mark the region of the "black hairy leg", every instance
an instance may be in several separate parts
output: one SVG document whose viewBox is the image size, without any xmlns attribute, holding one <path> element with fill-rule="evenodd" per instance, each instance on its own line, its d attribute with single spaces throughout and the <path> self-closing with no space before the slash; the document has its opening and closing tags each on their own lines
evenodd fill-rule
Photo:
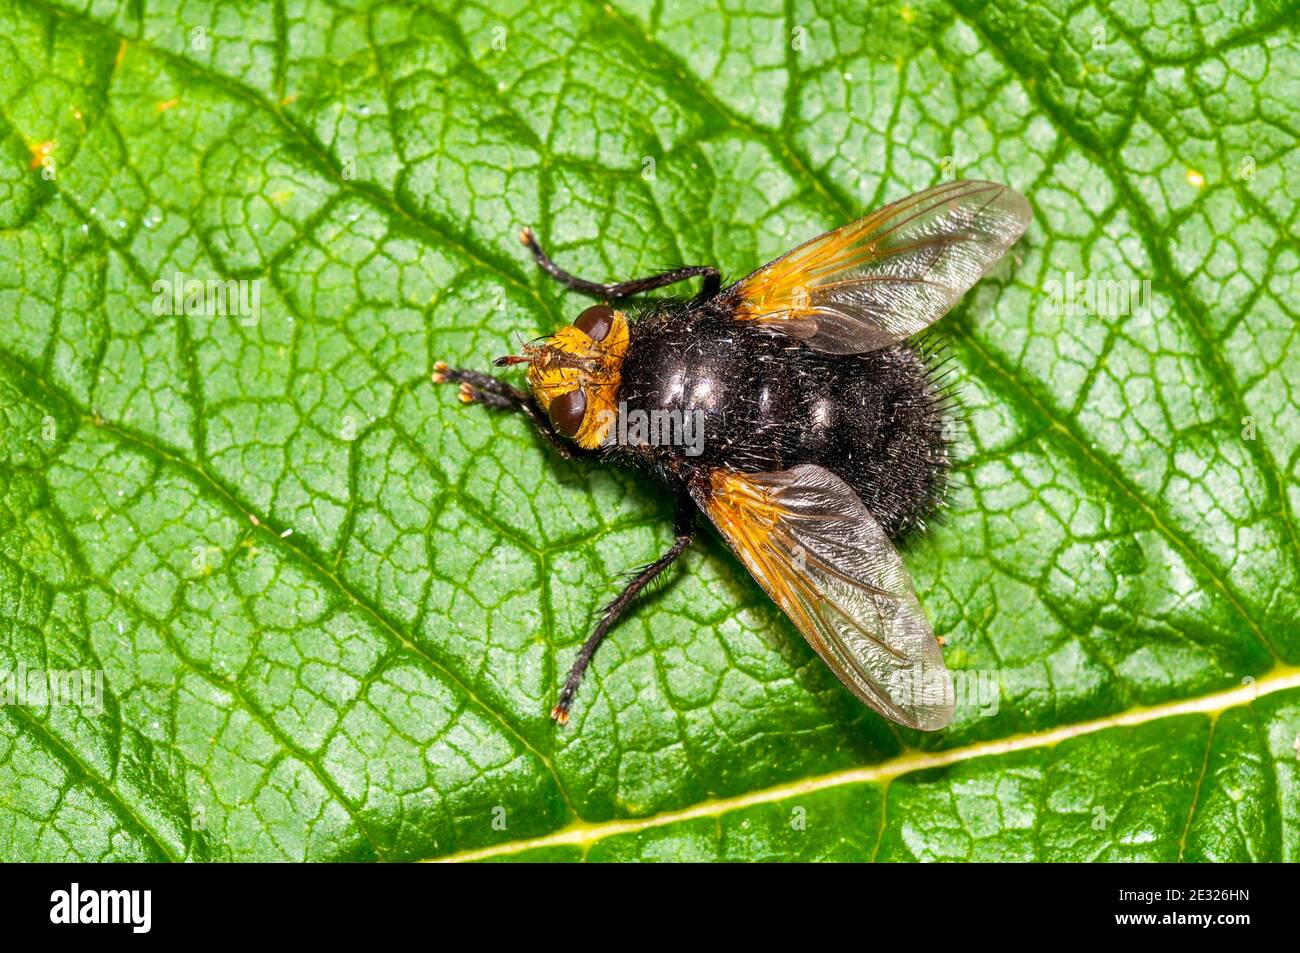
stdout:
<svg viewBox="0 0 1300 953">
<path fill-rule="evenodd" d="M 715 296 L 721 287 L 721 275 L 718 269 L 712 266 L 685 266 L 642 278 L 620 282 L 600 283 L 579 278 L 565 271 L 553 262 L 540 247 L 531 229 L 525 227 L 520 234 L 521 241 L 532 253 L 539 267 L 558 282 L 575 291 L 612 300 L 623 298 L 657 289 L 695 277 L 703 276 L 703 284 L 697 300 L 706 300 Z"/>
<path fill-rule="evenodd" d="M 619 595 L 605 607 L 602 618 L 584 644 L 562 687 L 557 703 L 551 711 L 551 717 L 561 725 L 568 721 L 570 707 L 585 673 L 597 649 L 610 630 L 639 594 L 680 556 L 692 541 L 695 531 L 695 507 L 689 496 L 678 497 L 674 523 L 675 542 L 661 557 L 637 571 Z"/>
<path fill-rule="evenodd" d="M 529 394 L 490 375 L 472 370 L 451 368 L 441 361 L 435 364 L 432 380 L 435 384 L 459 382 L 459 398 L 466 403 L 479 403 L 490 408 L 515 411 L 524 414 L 549 444 L 563 459 L 572 460 L 586 452 L 574 444 L 564 439 L 555 429 L 548 415 L 541 410 Z"/>
</svg>

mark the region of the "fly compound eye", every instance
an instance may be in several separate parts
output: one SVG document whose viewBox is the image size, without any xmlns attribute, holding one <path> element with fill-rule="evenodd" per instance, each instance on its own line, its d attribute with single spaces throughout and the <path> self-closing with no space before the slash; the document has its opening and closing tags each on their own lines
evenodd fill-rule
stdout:
<svg viewBox="0 0 1300 953">
<path fill-rule="evenodd" d="M 595 305 L 584 310 L 577 319 L 574 326 L 596 342 L 603 341 L 611 329 L 614 319 L 614 310 L 608 305 Z"/>
<path fill-rule="evenodd" d="M 556 427 L 563 436 L 572 438 L 576 436 L 582 425 L 586 410 L 586 397 L 582 388 L 577 388 L 550 400 L 549 413 Z"/>
</svg>

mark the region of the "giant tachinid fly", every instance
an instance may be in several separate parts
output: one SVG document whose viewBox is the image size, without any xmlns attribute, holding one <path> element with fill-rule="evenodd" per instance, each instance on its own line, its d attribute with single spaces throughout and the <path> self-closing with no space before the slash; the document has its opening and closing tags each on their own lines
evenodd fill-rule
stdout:
<svg viewBox="0 0 1300 953">
<path fill-rule="evenodd" d="M 800 245 L 727 288 L 714 266 L 688 266 L 628 282 L 601 283 L 575 278 L 551 261 L 528 229 L 520 235 L 542 269 L 567 287 L 606 301 L 583 310 L 575 322 L 495 362 L 497 366 L 527 365 L 527 390 L 478 371 L 435 366 L 434 381 L 458 381 L 462 400 L 525 414 L 549 444 L 566 458 L 587 457 L 651 473 L 676 496 L 675 542 L 659 559 L 638 571 L 608 607 L 578 654 L 551 714 L 564 724 L 586 668 L 603 638 L 640 592 L 684 551 L 694 536 L 696 511 L 704 513 L 752 574 L 846 687 L 877 712 L 906 726 L 929 730 L 945 727 L 953 717 L 952 681 L 895 542 L 919 529 L 943 498 L 949 466 L 949 441 L 942 423 L 946 397 L 923 351 L 907 341 L 942 317 L 1019 239 L 1032 219 L 1026 198 L 1002 184 L 959 180 L 922 191 Z M 620 308 L 623 299 L 695 277 L 703 278 L 698 295 Z M 662 439 L 675 422 L 690 439 Z"/>
</svg>

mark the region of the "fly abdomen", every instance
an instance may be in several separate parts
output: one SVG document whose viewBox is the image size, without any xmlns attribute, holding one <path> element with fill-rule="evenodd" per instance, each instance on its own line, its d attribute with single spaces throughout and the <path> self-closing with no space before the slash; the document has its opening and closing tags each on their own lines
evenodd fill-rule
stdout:
<svg viewBox="0 0 1300 953">
<path fill-rule="evenodd" d="M 815 459 L 848 482 L 892 539 L 923 527 L 925 519 L 944 501 L 950 464 L 949 454 L 950 430 L 944 423 L 951 410 L 950 397 L 935 381 L 935 374 L 925 354 L 904 345 L 862 355 L 838 358 L 830 409 L 823 409 L 816 400 L 808 402 L 809 416 L 814 426 L 825 416 L 832 417 L 825 441 Z"/>
<path fill-rule="evenodd" d="M 788 338 L 697 312 L 681 314 L 652 312 L 634 326 L 633 341 L 624 363 L 620 402 L 629 424 L 618 436 L 616 454 L 659 472 L 669 483 L 683 483 L 693 474 L 722 466 L 743 472 L 779 471 L 804 463 L 817 463 L 833 471 L 850 484 L 892 538 L 919 526 L 942 499 L 949 459 L 942 420 L 945 405 L 923 355 L 903 345 L 862 355 L 822 355 Z"/>
</svg>

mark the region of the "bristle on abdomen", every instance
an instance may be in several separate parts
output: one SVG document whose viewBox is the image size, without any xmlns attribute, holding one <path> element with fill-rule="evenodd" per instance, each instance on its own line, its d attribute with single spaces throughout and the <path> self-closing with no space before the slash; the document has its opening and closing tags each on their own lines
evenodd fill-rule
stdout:
<svg viewBox="0 0 1300 953">
<path fill-rule="evenodd" d="M 839 375 L 847 418 L 842 425 L 843 431 L 825 453 L 823 463 L 848 480 L 891 538 L 897 539 L 921 532 L 946 499 L 958 408 L 943 339 L 932 337 L 911 346 L 899 346 L 859 357 L 856 373 L 842 371 Z"/>
</svg>

